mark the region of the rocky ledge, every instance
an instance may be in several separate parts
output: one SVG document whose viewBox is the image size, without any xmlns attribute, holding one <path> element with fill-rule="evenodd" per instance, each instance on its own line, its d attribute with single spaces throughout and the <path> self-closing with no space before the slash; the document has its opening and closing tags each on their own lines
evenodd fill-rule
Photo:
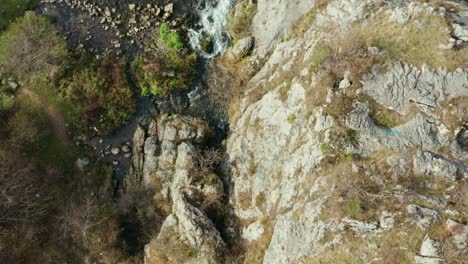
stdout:
<svg viewBox="0 0 468 264">
<path fill-rule="evenodd" d="M 203 210 L 208 205 L 217 201 L 223 192 L 223 184 L 215 173 L 209 170 L 200 159 L 201 152 L 206 148 L 205 143 L 209 134 L 208 125 L 196 118 L 176 115 L 170 116 L 164 115 L 152 121 L 147 130 L 140 126 L 135 132 L 133 142 L 133 154 L 132 165 L 127 180 L 127 185 L 141 185 L 156 189 L 159 206 L 163 203 L 170 207 L 169 214 L 163 223 L 159 234 L 145 248 L 145 263 L 217 263 L 224 252 L 225 244 L 221 237 L 219 232 Z"/>
</svg>

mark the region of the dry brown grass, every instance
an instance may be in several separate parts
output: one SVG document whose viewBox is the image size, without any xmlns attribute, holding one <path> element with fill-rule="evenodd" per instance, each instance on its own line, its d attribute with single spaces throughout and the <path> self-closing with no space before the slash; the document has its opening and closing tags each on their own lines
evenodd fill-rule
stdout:
<svg viewBox="0 0 468 264">
<path fill-rule="evenodd" d="M 335 39 L 331 42 L 320 42 L 315 45 L 313 54 L 309 62 L 309 69 L 313 72 L 317 72 L 317 82 L 307 92 L 306 104 L 308 112 L 312 110 L 316 107 L 324 104 L 329 89 L 336 91 L 340 82 L 346 74 L 351 86 L 347 88 L 345 93 L 337 93 L 334 99 L 334 103 L 327 108 L 327 112 L 335 117 L 340 117 L 343 113 L 347 113 L 350 109 L 352 102 L 351 95 L 354 95 L 354 91 L 361 86 L 360 81 L 364 74 L 368 73 L 376 58 L 368 51 L 368 47 L 364 39 L 362 31 L 358 29 L 355 29 L 348 34 L 342 37 Z"/>
<path fill-rule="evenodd" d="M 263 263 L 264 254 L 268 247 L 270 243 L 273 234 L 274 228 L 274 221 L 269 218 L 263 218 L 260 223 L 263 225 L 264 231 L 261 237 L 257 240 L 250 243 L 245 242 L 244 246 L 246 250 L 246 253 L 244 257 L 244 263 L 254 264 Z"/>
<path fill-rule="evenodd" d="M 387 52 L 384 62 L 393 62 L 401 59 L 407 63 L 419 66 L 427 64 L 434 68 L 445 67 L 452 70 L 458 67 L 467 67 L 468 53 L 467 49 L 455 49 L 445 50 L 440 48 L 441 44 L 446 45 L 450 36 L 450 32 L 443 30 L 449 27 L 448 22 L 446 19 L 437 15 L 424 15 L 411 19 L 409 23 L 403 24 L 389 21 L 388 16 L 379 14 L 369 19 L 370 26 L 363 28 L 363 35 L 365 40 L 371 46 L 376 46 L 381 50 Z"/>
<path fill-rule="evenodd" d="M 331 0 L 318 0 L 312 9 L 311 9 L 297 21 L 291 26 L 292 32 L 288 38 L 294 38 L 302 36 L 311 26 L 315 20 L 317 16 L 318 13 L 325 9 L 330 1 Z"/>
</svg>

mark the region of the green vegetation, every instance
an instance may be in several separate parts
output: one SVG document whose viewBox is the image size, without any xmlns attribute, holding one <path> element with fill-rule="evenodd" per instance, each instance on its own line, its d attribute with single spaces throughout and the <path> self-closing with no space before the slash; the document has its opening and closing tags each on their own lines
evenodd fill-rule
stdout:
<svg viewBox="0 0 468 264">
<path fill-rule="evenodd" d="M 12 109 L 15 103 L 14 98 L 9 96 L 6 96 L 2 95 L 0 99 L 0 112 L 3 111 L 8 111 Z"/>
<path fill-rule="evenodd" d="M 163 24 L 160 28 L 159 32 L 153 36 L 153 42 L 160 43 L 165 47 L 162 49 L 153 50 L 147 54 L 145 58 L 139 56 L 132 62 L 131 67 L 144 96 L 152 95 L 157 96 L 164 96 L 177 89 L 188 89 L 194 78 L 196 58 L 195 54 L 190 54 L 189 51 L 183 48 L 183 44 L 177 32 L 170 30 L 168 24 Z"/>
<path fill-rule="evenodd" d="M 67 56 L 67 52 L 65 43 L 62 37 L 60 37 L 56 29 L 50 23 L 46 17 L 42 16 L 37 16 L 32 12 L 26 12 L 24 17 L 20 18 L 15 22 L 10 25 L 9 29 L 0 36 L 0 64 L 5 65 L 7 71 L 11 72 L 21 80 L 36 74 L 48 74 L 54 67 L 62 64 Z"/>
<path fill-rule="evenodd" d="M 159 32 L 160 36 L 160 40 L 166 45 L 166 47 L 173 49 L 180 50 L 184 47 L 184 45 L 178 33 L 171 30 L 171 29 L 168 24 L 164 23 L 160 26 Z"/>
<path fill-rule="evenodd" d="M 329 46 L 323 42 L 318 42 L 314 47 L 312 57 L 310 61 L 309 68 L 312 72 L 315 72 L 320 69 L 320 68 L 325 61 L 331 54 L 332 50 L 330 46 Z"/>
<path fill-rule="evenodd" d="M 251 28 L 252 22 L 254 17 L 257 12 L 257 5 L 248 3 L 252 1 L 245 0 L 237 4 L 237 8 L 233 9 L 228 19 L 228 27 L 229 31 L 233 37 L 234 43 L 238 40 L 246 37 L 251 34 Z"/>
<path fill-rule="evenodd" d="M 61 89 L 64 93 L 65 98 L 73 104 L 80 107 L 76 110 L 81 118 L 74 125 L 86 131 L 89 127 L 94 126 L 98 129 L 100 134 L 105 134 L 116 128 L 121 126 L 128 120 L 135 109 L 135 104 L 132 91 L 128 84 L 125 73 L 125 61 L 122 60 L 118 61 L 113 57 L 107 57 L 101 60 L 90 60 L 78 61 L 76 66 L 74 66 L 66 80 L 62 82 Z"/>
<path fill-rule="evenodd" d="M 0 3 L 0 32 L 6 29 L 9 25 L 11 23 L 18 17 L 22 16 L 26 10 L 30 10 L 34 9 L 37 5 L 39 1 L 37 0 L 2 0 Z"/>
<path fill-rule="evenodd" d="M 296 118 L 297 117 L 293 114 L 290 114 L 287 119 L 290 124 L 294 122 Z"/>
<path fill-rule="evenodd" d="M 209 174 L 205 175 L 199 180 L 194 183 L 197 186 L 205 185 L 208 186 L 216 184 L 219 180 L 217 175 L 213 173 L 207 173 Z"/>
</svg>

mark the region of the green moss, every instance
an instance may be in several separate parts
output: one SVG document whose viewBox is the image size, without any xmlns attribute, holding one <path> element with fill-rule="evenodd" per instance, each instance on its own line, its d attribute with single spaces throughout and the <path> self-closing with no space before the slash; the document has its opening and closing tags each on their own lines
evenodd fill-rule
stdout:
<svg viewBox="0 0 468 264">
<path fill-rule="evenodd" d="M 148 52 L 144 56 L 137 56 L 131 64 L 131 69 L 135 76 L 138 84 L 140 86 L 142 95 L 147 96 L 164 96 L 178 89 L 185 90 L 189 88 L 195 76 L 195 64 L 197 59 L 196 55 L 183 48 L 184 46 L 180 36 L 175 32 L 171 30 L 167 24 L 163 24 L 148 46 L 152 48 L 152 44 L 159 43 L 165 44 L 163 49 L 154 49 L 148 48 Z"/>
<path fill-rule="evenodd" d="M 321 150 L 323 153 L 327 153 L 331 151 L 331 145 L 329 144 L 322 144 L 321 146 Z"/>
<path fill-rule="evenodd" d="M 3 111 L 8 111 L 12 109 L 13 109 L 14 105 L 15 105 L 15 101 L 13 97 L 8 96 L 4 96 L 0 95 L 0 112 Z"/>
<path fill-rule="evenodd" d="M 289 123 L 293 123 L 295 121 L 296 117 L 294 114 L 290 114 L 288 117 L 288 119 L 287 119 Z"/>
<path fill-rule="evenodd" d="M 184 45 L 178 33 L 172 30 L 171 29 L 168 24 L 164 23 L 160 26 L 159 32 L 160 36 L 160 40 L 169 48 L 178 50 L 183 49 Z"/>
</svg>

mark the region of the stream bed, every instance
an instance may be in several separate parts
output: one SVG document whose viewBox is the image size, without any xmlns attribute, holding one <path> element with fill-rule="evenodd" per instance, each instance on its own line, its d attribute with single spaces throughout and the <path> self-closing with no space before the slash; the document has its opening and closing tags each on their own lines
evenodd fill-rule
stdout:
<svg viewBox="0 0 468 264">
<path fill-rule="evenodd" d="M 115 172 L 115 186 L 120 190 L 131 162 L 130 154 L 122 150 L 131 144 L 134 131 L 139 124 L 145 126 L 161 112 L 195 116 L 205 120 L 213 131 L 213 136 L 209 144 L 213 147 L 219 147 L 226 134 L 227 128 L 227 116 L 224 110 L 209 98 L 206 87 L 206 77 L 208 65 L 215 57 L 223 54 L 230 45 L 230 36 L 225 30 L 228 15 L 233 5 L 234 0 L 198 0 L 192 3 L 196 21 L 191 28 L 185 28 L 189 39 L 190 48 L 200 56 L 197 65 L 197 76 L 189 91 L 177 91 L 165 97 L 144 97 L 139 94 L 139 89 L 134 82 L 131 71 L 127 68 L 127 79 L 136 96 L 136 111 L 127 123 L 104 137 L 91 139 L 87 142 L 95 151 L 99 155 L 105 159 L 108 163 L 112 164 Z M 203 50 L 200 43 L 205 38 L 209 38 L 212 44 L 212 48 L 209 53 Z M 119 148 L 119 154 L 111 154 L 111 148 Z M 133 58 L 128 58 L 129 62 Z"/>
</svg>

